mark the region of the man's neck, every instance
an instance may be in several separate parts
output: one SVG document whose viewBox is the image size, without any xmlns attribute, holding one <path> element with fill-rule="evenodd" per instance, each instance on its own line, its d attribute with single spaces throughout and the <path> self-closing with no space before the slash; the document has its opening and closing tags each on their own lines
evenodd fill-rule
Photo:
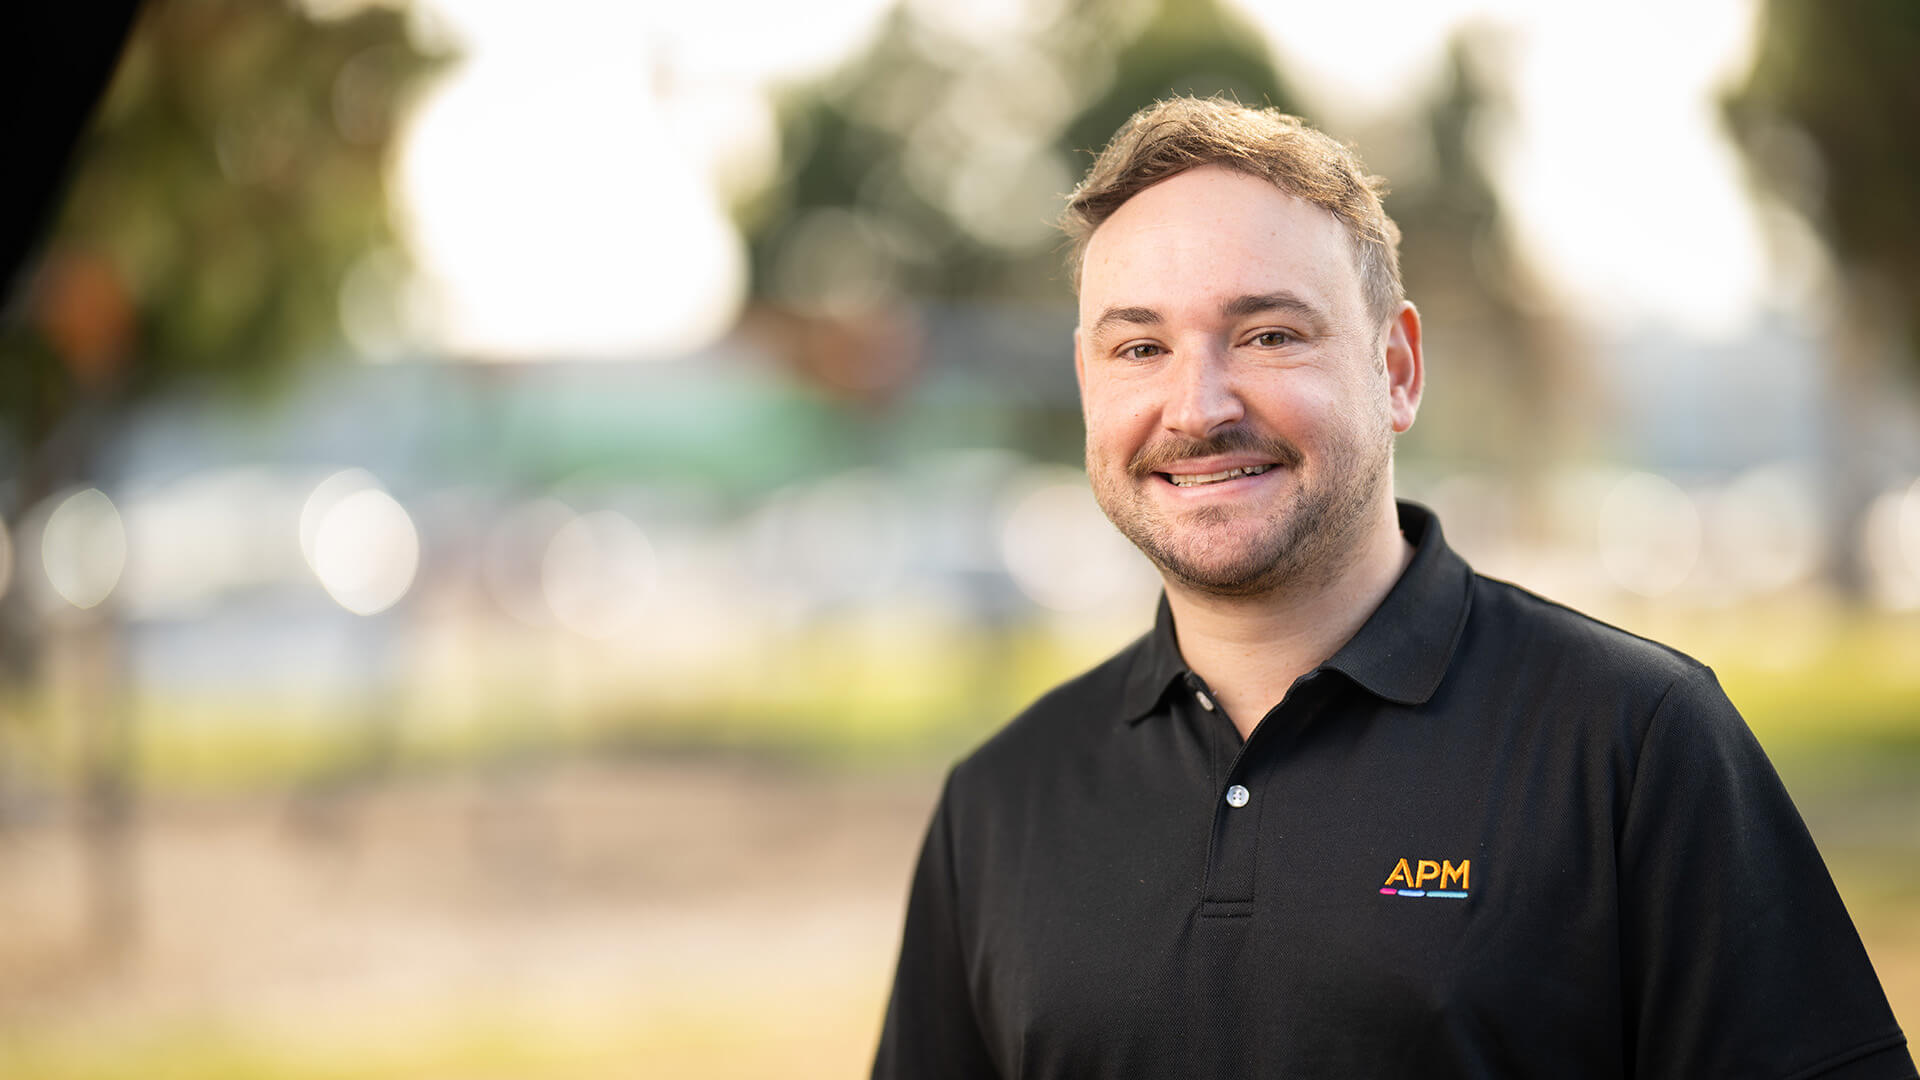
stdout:
<svg viewBox="0 0 1920 1080">
<path fill-rule="evenodd" d="M 1265 714 L 1283 698 L 1294 681 L 1332 656 L 1373 614 L 1413 557 L 1413 547 L 1398 530 L 1396 518 L 1390 518 L 1372 530 L 1363 550 L 1330 579 L 1299 584 L 1250 597 L 1224 597 L 1198 592 L 1169 579 L 1166 584 L 1180 651 L 1190 668 L 1206 682 L 1245 740 Z"/>
</svg>

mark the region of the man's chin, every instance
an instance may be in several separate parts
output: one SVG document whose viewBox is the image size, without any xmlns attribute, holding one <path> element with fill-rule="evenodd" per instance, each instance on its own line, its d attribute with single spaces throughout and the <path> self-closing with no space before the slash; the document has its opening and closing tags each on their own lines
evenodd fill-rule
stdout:
<svg viewBox="0 0 1920 1080">
<path fill-rule="evenodd" d="M 1244 597 L 1268 592 L 1280 584 L 1285 575 L 1283 553 L 1270 550 L 1242 551 L 1226 557 L 1218 552 L 1196 553 L 1161 550 L 1146 552 L 1167 579 L 1194 591 L 1224 597 Z"/>
</svg>

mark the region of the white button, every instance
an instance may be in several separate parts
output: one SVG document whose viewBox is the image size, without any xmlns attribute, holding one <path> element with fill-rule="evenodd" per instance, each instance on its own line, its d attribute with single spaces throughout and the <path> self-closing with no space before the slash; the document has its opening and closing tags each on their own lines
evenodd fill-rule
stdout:
<svg viewBox="0 0 1920 1080">
<path fill-rule="evenodd" d="M 1226 793 L 1226 801 L 1229 806 L 1237 808 L 1245 806 L 1250 798 L 1250 793 L 1246 787 L 1237 784 L 1229 787 Z"/>
<path fill-rule="evenodd" d="M 1196 690 L 1195 695 L 1198 702 L 1205 711 L 1214 711 L 1216 706 L 1210 698 L 1205 692 Z"/>
</svg>

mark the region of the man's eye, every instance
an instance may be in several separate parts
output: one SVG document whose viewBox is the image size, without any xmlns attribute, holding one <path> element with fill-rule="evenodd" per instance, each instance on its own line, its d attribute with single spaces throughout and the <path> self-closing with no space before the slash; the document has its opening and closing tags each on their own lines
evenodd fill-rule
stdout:
<svg viewBox="0 0 1920 1080">
<path fill-rule="evenodd" d="M 1130 359 L 1143 360 L 1160 355 L 1163 351 L 1157 344 L 1149 343 L 1142 343 L 1129 346 L 1122 350 L 1122 355 Z"/>
<path fill-rule="evenodd" d="M 1253 338 L 1253 343 L 1262 347 L 1279 347 L 1290 343 L 1296 339 L 1290 332 L 1274 330 L 1260 333 Z"/>
</svg>

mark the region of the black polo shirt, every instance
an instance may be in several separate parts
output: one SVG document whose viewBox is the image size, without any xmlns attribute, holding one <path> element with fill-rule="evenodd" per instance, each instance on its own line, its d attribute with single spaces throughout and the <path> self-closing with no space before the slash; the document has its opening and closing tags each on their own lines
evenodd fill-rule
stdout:
<svg viewBox="0 0 1920 1080">
<path fill-rule="evenodd" d="M 1350 643 L 1293 685 L 1244 742 L 1181 657 L 1165 600 L 1153 631 L 1102 665 L 1045 695 L 952 771 L 931 823 L 911 890 L 903 947 L 873 1075 L 908 1080 L 948 1077 L 1914 1077 L 1905 1042 L 1816 849 L 1769 763 L 1708 669 L 1687 657 L 1471 571 L 1445 544 L 1430 512 L 1403 502 L 1400 524 L 1418 550 L 1406 572 Z"/>
</svg>

